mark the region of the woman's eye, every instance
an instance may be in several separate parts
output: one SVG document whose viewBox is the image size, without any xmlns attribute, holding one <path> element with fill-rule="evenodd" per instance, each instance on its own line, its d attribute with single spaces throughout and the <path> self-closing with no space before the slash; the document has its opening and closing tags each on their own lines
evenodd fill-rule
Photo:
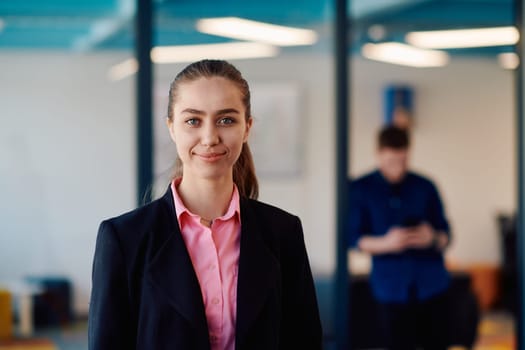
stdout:
<svg viewBox="0 0 525 350">
<path fill-rule="evenodd" d="M 226 118 L 221 118 L 218 122 L 218 124 L 223 125 L 229 125 L 234 123 L 235 121 L 234 119 L 229 117 L 224 117 Z"/>
<path fill-rule="evenodd" d="M 199 124 L 199 120 L 195 118 L 190 118 L 185 121 L 185 123 L 191 126 L 197 126 Z"/>
</svg>

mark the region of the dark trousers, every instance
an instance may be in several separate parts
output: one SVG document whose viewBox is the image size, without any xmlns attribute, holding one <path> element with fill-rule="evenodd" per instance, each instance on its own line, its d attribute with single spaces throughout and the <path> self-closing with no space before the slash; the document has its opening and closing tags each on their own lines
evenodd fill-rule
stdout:
<svg viewBox="0 0 525 350">
<path fill-rule="evenodd" d="M 421 348 L 427 350 L 446 350 L 449 342 L 449 310 L 448 293 L 444 292 L 436 296 L 424 301 L 418 301 L 413 298 L 407 303 L 400 304 L 396 303 L 380 303 L 379 307 L 388 349 L 393 350 L 411 350 Z"/>
</svg>

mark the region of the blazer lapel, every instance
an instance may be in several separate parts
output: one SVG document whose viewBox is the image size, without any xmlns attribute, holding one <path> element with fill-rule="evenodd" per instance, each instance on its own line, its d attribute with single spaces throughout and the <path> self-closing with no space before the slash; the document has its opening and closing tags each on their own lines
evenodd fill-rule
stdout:
<svg viewBox="0 0 525 350">
<path fill-rule="evenodd" d="M 208 331 L 207 324 L 200 286 L 189 255 L 182 237 L 176 216 L 171 190 L 169 189 L 161 200 L 163 202 L 165 210 L 165 222 L 162 226 L 164 230 L 167 230 L 167 240 L 161 247 L 155 257 L 149 265 L 147 269 L 151 282 L 164 292 L 165 296 L 169 299 L 170 303 L 197 331 L 201 339 L 208 340 Z"/>
<path fill-rule="evenodd" d="M 265 303 L 269 291 L 277 287 L 276 282 L 279 278 L 279 263 L 276 257 L 270 250 L 262 237 L 260 223 L 257 219 L 254 209 L 246 199 L 241 199 L 241 236 L 239 266 L 237 300 L 236 343 L 236 348 L 240 349 L 253 324 L 256 320 Z"/>
</svg>

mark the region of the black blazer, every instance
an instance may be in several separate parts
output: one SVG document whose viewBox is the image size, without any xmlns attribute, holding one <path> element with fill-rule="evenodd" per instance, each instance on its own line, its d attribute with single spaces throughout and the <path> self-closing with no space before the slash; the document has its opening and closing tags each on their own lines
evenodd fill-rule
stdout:
<svg viewBox="0 0 525 350">
<path fill-rule="evenodd" d="M 101 223 L 97 239 L 92 278 L 92 290 L 89 312 L 89 350 L 164 350 L 210 350 L 207 323 L 199 283 L 178 225 L 170 189 L 163 197 L 131 212 Z M 303 238 L 302 228 L 299 218 L 269 205 L 241 197 L 241 235 L 238 280 L 236 335 L 236 349 L 322 349 L 322 334 L 314 286 Z"/>
</svg>

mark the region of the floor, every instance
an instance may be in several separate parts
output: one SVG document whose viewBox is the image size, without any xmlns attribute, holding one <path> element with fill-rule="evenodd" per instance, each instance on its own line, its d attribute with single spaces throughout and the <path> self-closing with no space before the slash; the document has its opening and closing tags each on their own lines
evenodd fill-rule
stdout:
<svg viewBox="0 0 525 350">
<path fill-rule="evenodd" d="M 516 349 L 515 324 L 514 319 L 507 313 L 500 312 L 498 313 L 491 313 L 484 316 L 478 328 L 478 340 L 473 350 L 512 350 Z"/>
<path fill-rule="evenodd" d="M 485 315 L 480 323 L 478 339 L 473 350 L 516 350 L 516 342 L 514 334 L 514 322 L 512 318 L 508 313 L 498 312 L 493 312 Z M 72 325 L 61 328 L 56 328 L 40 329 L 35 332 L 35 338 L 46 339 L 52 340 L 56 347 L 2 347 L 0 344 L 0 350 L 8 349 L 25 350 L 87 350 L 87 321 L 80 321 Z M 325 349 L 335 349 L 335 346 L 331 343 L 327 343 Z M 448 350 L 459 350 L 463 348 L 456 347 Z"/>
<path fill-rule="evenodd" d="M 37 330 L 34 337 L 38 337 L 50 339 L 55 343 L 55 350 L 88 350 L 87 341 L 87 321 L 80 321 L 68 326 L 59 328 L 50 328 Z"/>
</svg>

